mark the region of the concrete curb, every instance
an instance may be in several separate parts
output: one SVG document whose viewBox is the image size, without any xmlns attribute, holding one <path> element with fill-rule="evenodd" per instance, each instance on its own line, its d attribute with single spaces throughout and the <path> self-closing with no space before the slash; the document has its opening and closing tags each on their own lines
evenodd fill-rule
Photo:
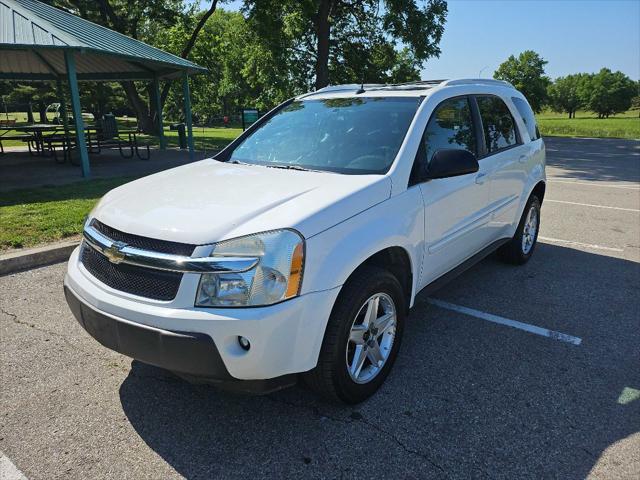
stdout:
<svg viewBox="0 0 640 480">
<path fill-rule="evenodd" d="M 34 268 L 55 263 L 67 261 L 71 253 L 79 243 L 79 239 L 74 239 L 45 246 L 11 252 L 6 254 L 0 255 L 0 276 L 20 271 Z"/>
</svg>

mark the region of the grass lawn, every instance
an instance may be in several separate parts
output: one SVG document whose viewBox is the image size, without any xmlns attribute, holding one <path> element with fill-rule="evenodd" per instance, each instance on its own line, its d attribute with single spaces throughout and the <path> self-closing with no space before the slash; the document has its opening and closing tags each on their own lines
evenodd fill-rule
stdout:
<svg viewBox="0 0 640 480">
<path fill-rule="evenodd" d="M 220 150 L 242 133 L 242 128 L 206 127 L 193 127 L 194 145 L 196 150 Z M 165 137 L 169 146 L 175 147 L 179 146 L 178 132 L 170 130 L 165 127 Z M 154 136 L 141 135 L 138 137 L 150 143 L 150 145 L 159 145 L 158 137 Z"/>
<path fill-rule="evenodd" d="M 62 186 L 15 190 L 7 192 L 0 192 L 0 250 L 27 247 L 60 240 L 77 235 L 81 233 L 84 219 L 101 197 L 110 190 L 133 179 L 133 177 L 122 177 L 118 178 L 90 180 Z"/>
<path fill-rule="evenodd" d="M 536 116 L 542 136 L 562 136 L 577 137 L 610 138 L 640 139 L 640 119 L 637 111 L 630 111 L 605 119 L 598 119 L 595 113 L 578 111 L 575 118 L 569 119 L 567 114 L 559 114 L 554 112 L 546 111 Z"/>
</svg>

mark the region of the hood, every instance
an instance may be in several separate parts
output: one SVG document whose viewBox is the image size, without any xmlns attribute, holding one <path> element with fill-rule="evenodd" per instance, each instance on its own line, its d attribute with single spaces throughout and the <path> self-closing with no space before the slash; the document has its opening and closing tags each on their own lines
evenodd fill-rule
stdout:
<svg viewBox="0 0 640 480">
<path fill-rule="evenodd" d="M 391 179 L 378 175 L 343 175 L 326 172 L 316 172 L 289 170 L 252 165 L 222 163 L 212 159 L 207 159 L 142 178 L 114 189 L 103 198 L 92 214 L 103 223 L 122 231 L 143 236 L 185 243 L 204 244 L 244 235 L 281 228 L 294 228 L 308 238 L 388 198 L 391 190 Z"/>
</svg>

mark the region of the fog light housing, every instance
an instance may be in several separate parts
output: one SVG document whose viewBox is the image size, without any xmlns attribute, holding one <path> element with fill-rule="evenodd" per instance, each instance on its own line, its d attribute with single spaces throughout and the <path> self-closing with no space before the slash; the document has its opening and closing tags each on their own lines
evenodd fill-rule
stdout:
<svg viewBox="0 0 640 480">
<path fill-rule="evenodd" d="M 240 346 L 243 350 L 248 351 L 250 348 L 250 343 L 248 339 L 242 336 L 238 336 L 238 342 Z"/>
</svg>

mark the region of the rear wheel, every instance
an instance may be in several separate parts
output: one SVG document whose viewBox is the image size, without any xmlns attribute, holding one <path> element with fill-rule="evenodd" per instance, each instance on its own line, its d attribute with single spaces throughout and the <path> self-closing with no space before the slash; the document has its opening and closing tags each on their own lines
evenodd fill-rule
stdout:
<svg viewBox="0 0 640 480">
<path fill-rule="evenodd" d="M 527 262 L 533 254 L 537 241 L 540 224 L 540 201 L 537 196 L 532 195 L 529 200 L 525 208 L 514 237 L 506 244 L 498 250 L 499 257 L 504 261 L 512 264 L 521 265 Z"/>
<path fill-rule="evenodd" d="M 329 399 L 350 404 L 358 403 L 368 398 L 381 386 L 392 368 L 400 346 L 404 323 L 405 302 L 402 288 L 394 275 L 380 268 L 366 266 L 359 269 L 343 288 L 330 317 L 323 342 L 317 367 L 305 375 L 306 383 L 314 390 Z"/>
</svg>

